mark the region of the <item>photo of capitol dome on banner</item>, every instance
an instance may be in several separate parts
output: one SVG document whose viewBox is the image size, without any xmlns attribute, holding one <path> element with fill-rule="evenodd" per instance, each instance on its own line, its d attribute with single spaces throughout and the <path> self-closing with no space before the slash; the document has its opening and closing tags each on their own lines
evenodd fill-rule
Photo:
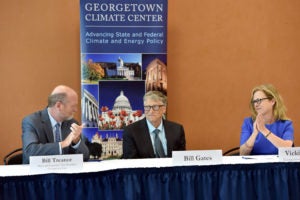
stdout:
<svg viewBox="0 0 300 200">
<path fill-rule="evenodd" d="M 123 128 L 127 125 L 144 118 L 143 107 L 143 97 L 145 93 L 145 81 L 141 80 L 137 81 L 110 81 L 104 80 L 95 85 L 83 85 L 82 94 L 82 106 L 84 107 L 83 111 L 82 119 L 87 126 L 81 130 L 88 140 L 87 144 L 90 150 L 90 158 L 98 160 L 121 158 L 122 154 L 122 140 Z"/>
<path fill-rule="evenodd" d="M 132 110 L 130 103 L 127 97 L 125 96 L 123 91 L 121 91 L 119 96 L 116 99 L 113 107 L 111 111 L 107 106 L 105 106 L 101 107 L 101 115 L 99 115 L 99 129 L 102 130 L 116 130 L 121 129 L 121 130 L 126 126 L 144 117 L 143 112 L 142 110 Z"/>
<path fill-rule="evenodd" d="M 143 96 L 145 93 L 145 81 L 99 81 L 99 111 L 98 126 L 99 130 L 122 130 L 125 126 L 138 120 L 144 117 L 143 112 Z"/>
</svg>

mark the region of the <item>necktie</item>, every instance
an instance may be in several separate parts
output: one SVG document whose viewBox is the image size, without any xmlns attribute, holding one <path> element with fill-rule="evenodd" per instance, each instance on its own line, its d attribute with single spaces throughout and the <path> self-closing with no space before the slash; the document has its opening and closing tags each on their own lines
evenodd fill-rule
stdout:
<svg viewBox="0 0 300 200">
<path fill-rule="evenodd" d="M 158 129 L 156 129 L 152 132 L 155 133 L 154 145 L 155 149 L 156 157 L 161 157 L 161 158 L 165 157 L 165 156 L 162 144 L 158 134 L 159 134 L 160 130 Z"/>
<path fill-rule="evenodd" d="M 55 142 L 60 142 L 61 141 L 60 134 L 60 125 L 58 122 L 55 126 Z"/>
</svg>

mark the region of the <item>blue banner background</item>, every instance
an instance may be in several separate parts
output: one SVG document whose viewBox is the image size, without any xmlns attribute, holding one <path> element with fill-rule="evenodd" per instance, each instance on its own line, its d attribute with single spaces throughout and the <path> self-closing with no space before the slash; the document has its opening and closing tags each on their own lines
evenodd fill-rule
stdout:
<svg viewBox="0 0 300 200">
<path fill-rule="evenodd" d="M 109 159 L 120 158 L 122 154 L 122 130 L 124 126 L 134 122 L 143 118 L 143 95 L 150 90 L 160 90 L 167 95 L 167 5 L 167 0 L 80 0 L 80 31 L 81 65 L 81 85 L 82 123 L 84 123 L 83 133 L 89 140 L 89 147 L 95 143 L 99 143 L 102 147 L 95 152 L 91 152 L 91 158 L 98 159 Z M 120 102 L 126 103 L 120 106 Z"/>
<path fill-rule="evenodd" d="M 81 53 L 111 53 L 115 52 L 124 53 L 136 53 L 140 52 L 145 53 L 166 53 L 167 35 L 167 1 L 160 1 L 146 0 L 138 1 L 130 0 L 132 1 L 90 0 L 81 0 Z"/>
</svg>

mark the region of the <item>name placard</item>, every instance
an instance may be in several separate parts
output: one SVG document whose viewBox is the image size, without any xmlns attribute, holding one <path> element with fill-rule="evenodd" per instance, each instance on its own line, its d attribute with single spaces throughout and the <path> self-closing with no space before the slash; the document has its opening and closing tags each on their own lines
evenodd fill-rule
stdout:
<svg viewBox="0 0 300 200">
<path fill-rule="evenodd" d="M 278 153 L 279 161 L 289 161 L 296 162 L 300 161 L 300 147 L 281 147 L 278 149 Z"/>
<path fill-rule="evenodd" d="M 172 159 L 173 165 L 203 165 L 218 164 L 222 164 L 222 150 L 192 150 L 190 151 L 173 151 L 172 154 Z"/>
<path fill-rule="evenodd" d="M 31 156 L 30 159 L 30 173 L 33 174 L 55 173 L 70 173 L 79 172 L 82 170 L 83 164 L 83 154 L 69 154 L 67 155 L 61 155 L 41 156 Z"/>
</svg>

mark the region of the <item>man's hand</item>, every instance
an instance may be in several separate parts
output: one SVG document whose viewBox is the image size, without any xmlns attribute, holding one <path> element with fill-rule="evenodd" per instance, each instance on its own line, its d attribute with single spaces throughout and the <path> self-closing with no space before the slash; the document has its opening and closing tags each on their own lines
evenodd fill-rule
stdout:
<svg viewBox="0 0 300 200">
<path fill-rule="evenodd" d="M 66 138 L 66 139 L 61 142 L 61 147 L 63 148 L 67 147 L 71 145 L 71 143 L 76 144 L 80 141 L 81 137 L 81 132 L 84 125 L 85 124 L 79 125 L 78 125 L 75 123 L 73 123 L 70 128 L 71 132 L 70 133 Z"/>
<path fill-rule="evenodd" d="M 75 123 L 73 123 L 70 128 L 71 129 L 71 133 L 69 133 L 74 135 L 74 136 L 72 140 L 73 145 L 74 144 L 76 144 L 80 141 L 81 137 L 82 129 L 84 125 L 85 124 L 79 125 L 78 125 Z"/>
<path fill-rule="evenodd" d="M 66 139 L 61 142 L 61 148 L 64 148 L 70 146 L 70 145 L 72 142 L 74 138 L 74 134 L 71 132 L 66 138 Z"/>
</svg>

